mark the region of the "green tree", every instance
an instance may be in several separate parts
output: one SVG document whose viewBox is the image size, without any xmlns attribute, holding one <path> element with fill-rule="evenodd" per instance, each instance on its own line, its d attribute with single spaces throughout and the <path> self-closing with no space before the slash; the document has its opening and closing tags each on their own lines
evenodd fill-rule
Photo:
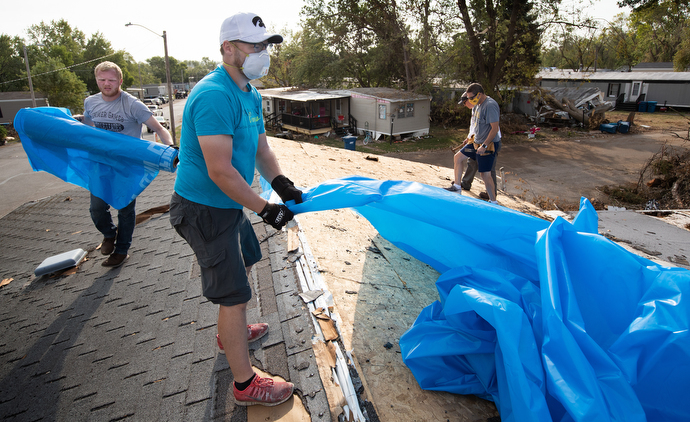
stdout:
<svg viewBox="0 0 690 422">
<path fill-rule="evenodd" d="M 184 61 L 186 68 L 185 76 L 186 74 L 185 82 L 189 82 L 191 77 L 192 79 L 197 82 L 203 78 L 206 75 L 217 67 L 220 61 L 214 61 L 207 57 L 203 57 L 201 61 Z"/>
<path fill-rule="evenodd" d="M 639 57 L 636 47 L 636 33 L 628 29 L 628 17 L 622 13 L 617 15 L 612 22 L 601 19 L 583 19 L 576 13 L 575 18 L 565 25 L 560 26 L 558 31 L 549 31 L 551 38 L 547 48 L 542 53 L 542 61 L 544 66 L 553 66 L 564 69 L 591 71 L 604 68 L 615 69 L 622 67 L 629 69 L 638 63 Z"/>
<path fill-rule="evenodd" d="M 686 27 L 683 31 L 683 35 L 682 40 L 674 56 L 674 71 L 686 71 L 690 66 L 690 28 Z"/>
<path fill-rule="evenodd" d="M 337 58 L 337 67 L 361 86 L 393 86 L 400 83 L 410 89 L 417 88 L 419 64 L 413 51 L 412 32 L 405 22 L 406 4 L 393 0 L 366 0 L 358 2 L 350 0 L 309 0 L 304 8 L 304 14 L 308 17 L 303 33 L 311 32 L 309 40 L 322 39 L 327 50 L 331 51 Z"/>
<path fill-rule="evenodd" d="M 682 36 L 690 25 L 690 5 L 686 2 L 670 0 L 664 0 L 654 4 L 650 3 L 633 11 L 630 17 L 630 27 L 636 34 L 636 43 L 637 51 L 641 61 L 650 62 L 667 62 L 672 61 L 683 40 Z"/>
<path fill-rule="evenodd" d="M 70 66 L 81 62 L 86 38 L 83 32 L 77 29 L 72 29 L 66 20 L 62 19 L 57 21 L 53 20 L 49 24 L 42 22 L 36 25 L 31 25 L 27 31 L 29 35 L 30 43 L 36 45 L 43 45 L 39 52 L 45 57 L 51 57 L 58 60 L 66 66 Z"/>
<path fill-rule="evenodd" d="M 65 69 L 64 64 L 57 59 L 50 58 L 46 61 L 40 62 L 32 67 L 32 75 L 37 75 L 32 78 L 35 89 L 47 95 L 49 103 L 53 106 L 69 108 L 73 113 L 81 113 L 83 110 L 83 102 L 87 89 L 86 84 L 72 72 Z"/>
<path fill-rule="evenodd" d="M 613 54 L 615 58 L 612 68 L 625 67 L 628 71 L 639 62 L 639 51 L 636 47 L 637 41 L 637 34 L 627 27 L 628 21 L 627 17 L 623 14 L 618 14 L 613 22 L 609 22 L 602 35 L 605 51 L 609 54 Z"/>
<path fill-rule="evenodd" d="M 18 52 L 22 51 L 22 43 L 20 37 L 13 37 L 3 34 L 0 37 L 0 92 L 17 91 L 28 89 L 27 81 L 22 78 L 26 78 L 25 64 L 22 55 Z"/>
<path fill-rule="evenodd" d="M 132 59 L 131 55 L 127 55 L 127 64 L 125 65 L 129 74 L 132 75 L 133 81 L 125 87 L 132 87 L 139 88 L 140 86 L 154 84 L 159 84 L 160 82 L 153 73 L 150 65 L 145 62 L 136 62 Z"/>
<path fill-rule="evenodd" d="M 163 84 L 167 82 L 165 59 L 164 57 L 156 56 L 146 60 L 150 67 L 152 73 L 158 82 Z M 177 82 L 182 77 L 180 76 L 186 69 L 186 65 L 184 62 L 180 62 L 173 57 L 169 57 L 171 78 L 171 82 Z"/>
<path fill-rule="evenodd" d="M 39 24 L 30 26 L 28 30 L 29 36 L 32 42 L 29 59 L 30 63 L 62 63 L 66 71 L 72 72 L 87 85 L 87 93 L 97 93 L 98 89 L 95 79 L 94 70 L 99 63 L 106 60 L 111 61 L 119 65 L 123 71 L 123 86 L 130 85 L 134 79 L 128 71 L 124 51 L 114 51 L 110 43 L 99 31 L 87 38 L 83 32 L 76 28 L 72 28 L 66 20 L 62 19 L 48 23 L 43 22 Z"/>
<path fill-rule="evenodd" d="M 643 10 L 646 8 L 653 7 L 659 4 L 661 2 L 658 0 L 622 0 L 617 3 L 619 7 L 624 7 L 626 6 L 634 8 L 634 11 L 638 11 Z M 684 1 L 680 0 L 675 0 L 674 3 L 681 5 L 685 5 L 687 6 L 690 2 L 687 0 Z"/>
<path fill-rule="evenodd" d="M 473 80 L 480 82 L 489 93 L 494 93 L 500 84 L 525 83 L 536 73 L 540 64 L 540 38 L 543 28 L 538 25 L 533 1 L 527 0 L 492 0 L 484 2 L 473 0 L 469 3 L 465 0 L 458 0 L 457 4 L 466 33 L 473 65 L 471 76 Z M 544 5 L 552 4 L 549 0 L 545 0 Z"/>
<path fill-rule="evenodd" d="M 336 88 L 341 86 L 343 74 L 337 67 L 339 62 L 338 57 L 327 49 L 324 39 L 318 33 L 306 30 L 293 33 L 289 31 L 285 32 L 289 40 L 279 45 L 275 46 L 271 52 L 271 65 L 268 76 L 263 81 L 269 86 L 292 86 Z"/>
</svg>

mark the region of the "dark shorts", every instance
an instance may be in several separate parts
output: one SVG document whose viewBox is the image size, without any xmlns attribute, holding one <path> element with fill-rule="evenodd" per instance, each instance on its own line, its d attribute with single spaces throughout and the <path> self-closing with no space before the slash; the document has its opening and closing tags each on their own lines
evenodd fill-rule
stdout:
<svg viewBox="0 0 690 422">
<path fill-rule="evenodd" d="M 185 239 L 194 252 L 201 270 L 202 294 L 213 303 L 226 306 L 231 306 L 246 303 L 251 299 L 252 293 L 245 269 L 261 260 L 260 244 L 249 220 L 241 209 L 223 209 L 206 206 L 187 200 L 173 192 L 170 207 L 170 222 L 180 236 Z"/>
<path fill-rule="evenodd" d="M 473 144 L 469 143 L 460 150 L 463 154 L 471 159 L 476 160 L 478 167 L 478 172 L 482 173 L 491 171 L 497 154 L 498 150 L 500 150 L 500 141 L 497 146 L 495 142 L 494 146 L 496 150 L 495 152 L 486 153 L 482 155 L 477 154 Z"/>
</svg>

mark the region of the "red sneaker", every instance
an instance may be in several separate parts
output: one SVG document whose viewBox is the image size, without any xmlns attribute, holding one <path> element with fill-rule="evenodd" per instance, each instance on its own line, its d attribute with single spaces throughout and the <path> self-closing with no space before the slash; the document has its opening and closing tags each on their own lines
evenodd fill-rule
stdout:
<svg viewBox="0 0 690 422">
<path fill-rule="evenodd" d="M 248 330 L 248 342 L 252 342 L 257 340 L 261 338 L 267 334 L 269 328 L 268 324 L 264 323 L 260 323 L 256 324 L 251 324 L 247 326 Z"/>
<path fill-rule="evenodd" d="M 252 342 L 257 340 L 261 338 L 267 334 L 269 326 L 265 323 L 259 323 L 257 324 L 251 324 L 247 326 L 248 332 L 248 342 Z M 221 353 L 225 354 L 223 346 L 221 342 L 218 333 L 217 336 L 217 343 Z"/>
<path fill-rule="evenodd" d="M 250 385 L 243 391 L 238 391 L 233 381 L 233 393 L 237 404 L 241 406 L 248 406 L 258 404 L 266 406 L 276 406 L 286 401 L 292 396 L 294 389 L 294 385 L 289 382 L 276 381 L 270 378 L 261 378 L 257 373 Z"/>
</svg>

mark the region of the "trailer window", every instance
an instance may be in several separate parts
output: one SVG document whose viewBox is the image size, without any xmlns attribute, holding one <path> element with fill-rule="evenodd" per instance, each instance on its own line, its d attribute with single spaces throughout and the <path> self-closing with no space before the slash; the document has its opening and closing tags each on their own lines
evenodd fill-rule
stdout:
<svg viewBox="0 0 690 422">
<path fill-rule="evenodd" d="M 637 82 L 633 84 L 632 96 L 637 96 L 639 93 L 640 84 L 641 83 Z"/>
<path fill-rule="evenodd" d="M 616 83 L 618 84 L 609 84 L 608 88 L 608 92 L 607 96 L 610 97 L 617 97 L 619 93 L 620 89 L 620 83 Z"/>
<path fill-rule="evenodd" d="M 414 117 L 414 103 L 407 103 L 407 117 Z"/>
<path fill-rule="evenodd" d="M 379 104 L 379 119 L 386 119 L 386 110 L 387 112 L 386 106 L 385 104 Z"/>
</svg>

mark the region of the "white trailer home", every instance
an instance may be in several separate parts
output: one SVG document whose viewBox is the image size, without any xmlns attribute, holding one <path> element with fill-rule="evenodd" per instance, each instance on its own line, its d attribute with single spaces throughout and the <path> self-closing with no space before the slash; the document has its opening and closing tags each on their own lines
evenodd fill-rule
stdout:
<svg viewBox="0 0 690 422">
<path fill-rule="evenodd" d="M 350 93 L 350 114 L 355 116 L 357 133 L 361 134 L 365 131 L 371 131 L 373 139 L 379 139 L 382 135 L 405 136 L 403 135 L 418 136 L 427 135 L 431 124 L 429 119 L 431 102 L 431 96 L 390 88 L 355 88 L 336 92 Z"/>
<path fill-rule="evenodd" d="M 667 106 L 685 108 L 690 107 L 690 72 L 577 72 L 565 70 L 542 70 L 536 76 L 539 86 L 546 87 L 575 87 L 579 88 L 598 87 L 604 94 L 606 100 L 616 102 L 616 108 L 621 109 L 628 105 L 630 109 L 635 109 L 634 105 L 642 101 L 649 102 L 656 102 L 657 107 Z"/>
<path fill-rule="evenodd" d="M 350 134 L 361 135 L 368 130 L 374 139 L 387 135 L 399 136 L 403 135 L 420 136 L 428 134 L 430 125 L 429 120 L 431 97 L 391 88 L 356 88 L 344 90 L 296 90 L 291 87 L 260 90 L 265 121 L 268 127 L 278 125 L 285 130 L 312 135 L 317 135 L 333 131 L 339 135 Z"/>
</svg>

